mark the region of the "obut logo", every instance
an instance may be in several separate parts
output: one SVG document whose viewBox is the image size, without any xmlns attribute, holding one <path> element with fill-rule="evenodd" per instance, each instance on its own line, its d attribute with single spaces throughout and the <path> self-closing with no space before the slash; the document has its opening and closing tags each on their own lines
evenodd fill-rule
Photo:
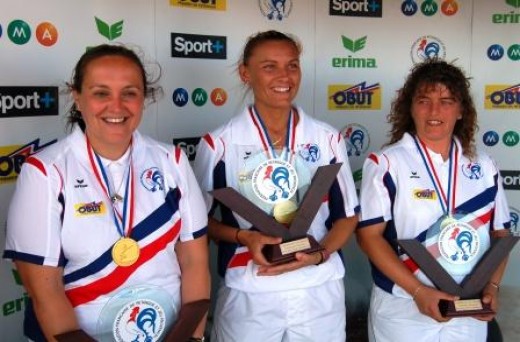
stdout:
<svg viewBox="0 0 520 342">
<path fill-rule="evenodd" d="M 368 110 L 381 109 L 381 86 L 377 83 L 367 86 L 365 82 L 354 85 L 328 85 L 328 110 Z"/>
<path fill-rule="evenodd" d="M 29 156 L 56 142 L 56 139 L 40 146 L 40 139 L 38 138 L 22 146 L 6 146 L 0 147 L 0 184 L 14 182 L 20 172 L 22 165 Z"/>
<path fill-rule="evenodd" d="M 58 97 L 58 87 L 40 87 L 18 86 L 12 87 L 0 87 L 0 117 L 44 116 L 59 114 Z"/>
<path fill-rule="evenodd" d="M 171 33 L 172 51 L 171 50 L 172 57 L 181 58 L 191 58 L 214 59 L 227 59 L 227 38 L 223 36 L 198 35 L 194 34 Z"/>
<path fill-rule="evenodd" d="M 226 0 L 170 0 L 170 5 L 173 6 L 183 7 L 197 9 L 218 10 L 222 11 L 226 10 Z"/>
<path fill-rule="evenodd" d="M 499 84 L 497 85 L 485 85 L 485 109 L 520 109 L 520 84 L 510 85 Z"/>
</svg>

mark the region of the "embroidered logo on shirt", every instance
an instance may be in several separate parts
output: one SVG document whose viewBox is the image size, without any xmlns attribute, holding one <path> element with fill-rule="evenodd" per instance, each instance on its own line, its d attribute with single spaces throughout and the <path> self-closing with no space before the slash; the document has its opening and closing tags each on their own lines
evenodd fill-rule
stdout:
<svg viewBox="0 0 520 342">
<path fill-rule="evenodd" d="M 477 180 L 483 177 L 483 174 L 481 166 L 479 163 L 475 163 L 471 162 L 470 163 L 462 165 L 462 171 L 463 173 L 467 178 Z"/>
<path fill-rule="evenodd" d="M 75 216 L 83 216 L 104 215 L 106 212 L 106 207 L 103 201 L 95 202 L 97 201 L 91 201 L 93 202 L 85 203 L 79 203 L 74 205 L 75 212 Z"/>
<path fill-rule="evenodd" d="M 423 200 L 436 200 L 437 198 L 437 196 L 435 190 L 427 189 L 414 189 L 413 192 L 413 197 L 414 199 Z"/>
<path fill-rule="evenodd" d="M 143 186 L 148 190 L 152 192 L 159 190 L 164 190 L 164 178 L 160 170 L 156 167 L 152 167 L 145 170 L 141 175 L 140 179 Z"/>
<path fill-rule="evenodd" d="M 74 188 L 78 189 L 79 188 L 84 188 L 89 187 L 87 186 L 89 185 L 85 184 L 84 179 L 76 179 L 76 185 L 75 183 Z"/>
<path fill-rule="evenodd" d="M 315 162 L 319 160 L 320 156 L 320 150 L 318 146 L 318 145 L 311 143 L 306 143 L 308 144 L 304 144 L 300 145 L 300 152 L 299 150 L 300 155 L 305 161 L 310 162 Z"/>
<path fill-rule="evenodd" d="M 410 176 L 411 180 L 412 178 L 414 179 L 418 179 L 421 177 L 419 176 L 417 171 L 411 171 Z"/>
</svg>

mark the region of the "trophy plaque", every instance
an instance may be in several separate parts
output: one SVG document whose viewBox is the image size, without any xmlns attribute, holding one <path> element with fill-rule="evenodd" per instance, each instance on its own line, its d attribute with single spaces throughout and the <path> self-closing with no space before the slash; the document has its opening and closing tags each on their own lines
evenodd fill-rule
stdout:
<svg viewBox="0 0 520 342">
<path fill-rule="evenodd" d="M 397 243 L 410 257 L 419 267 L 424 274 L 428 277 L 437 288 L 447 293 L 459 296 L 461 300 L 453 301 L 440 300 L 439 307 L 441 314 L 445 317 L 454 317 L 483 315 L 494 313 L 490 306 L 485 304 L 481 300 L 481 294 L 484 288 L 487 284 L 494 271 L 509 253 L 517 242 L 520 237 L 512 236 L 492 239 L 491 246 L 483 255 L 469 274 L 467 274 L 459 284 L 456 282 L 446 269 L 442 267 L 427 249 L 417 239 L 398 240 Z"/>
<path fill-rule="evenodd" d="M 296 212 L 292 211 L 292 204 L 282 202 L 283 207 L 275 208 L 275 214 L 283 222 L 287 222 L 286 225 L 276 220 L 234 189 L 229 187 L 214 190 L 210 192 L 216 199 L 249 222 L 260 231 L 268 235 L 283 238 L 282 243 L 275 245 L 264 245 L 263 254 L 271 264 L 282 264 L 295 260 L 295 253 L 300 252 L 311 254 L 325 249 L 312 236 L 307 234 L 309 228 L 320 207 L 324 197 L 327 193 L 341 167 L 342 163 L 319 166 Z"/>
</svg>

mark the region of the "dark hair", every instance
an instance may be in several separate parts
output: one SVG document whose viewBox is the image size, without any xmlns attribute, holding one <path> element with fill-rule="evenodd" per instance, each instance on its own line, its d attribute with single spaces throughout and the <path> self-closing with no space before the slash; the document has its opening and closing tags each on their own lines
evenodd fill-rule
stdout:
<svg viewBox="0 0 520 342">
<path fill-rule="evenodd" d="M 432 58 L 415 65 L 406 79 L 404 86 L 398 90 L 397 97 L 393 100 L 390 113 L 387 117 L 388 121 L 392 126 L 390 133 L 390 140 L 386 145 L 392 144 L 400 140 L 405 133 L 416 133 L 416 128 L 411 113 L 412 101 L 417 92 L 425 89 L 432 88 L 439 84 L 445 86 L 456 99 L 460 102 L 462 119 L 457 121 L 455 125 L 453 134 L 459 138 L 463 149 L 463 154 L 469 157 L 474 157 L 475 149 L 474 135 L 478 129 L 477 122 L 477 114 L 473 100 L 470 93 L 470 83 L 463 70 L 451 63 L 436 58 Z"/>
<path fill-rule="evenodd" d="M 127 47 L 120 45 L 115 45 L 103 44 L 88 49 L 80 58 L 74 69 L 71 82 L 67 84 L 70 91 L 75 91 L 81 94 L 86 68 L 90 63 L 99 58 L 107 56 L 118 56 L 126 58 L 137 65 L 140 70 L 143 82 L 144 96 L 151 99 L 154 101 L 158 91 L 160 91 L 160 87 L 152 86 L 157 82 L 160 77 L 160 67 L 159 72 L 155 79 L 151 80 L 149 75 L 145 69 L 144 65 L 137 53 Z M 67 121 L 67 127 L 72 128 L 73 124 L 78 124 L 82 130 L 85 130 L 85 124 L 80 111 L 77 108 L 75 103 L 73 102 L 68 112 Z"/>
<path fill-rule="evenodd" d="M 296 37 L 274 30 L 269 30 L 267 31 L 259 32 L 249 37 L 244 47 L 242 55 L 240 59 L 239 64 L 247 65 L 251 56 L 256 48 L 263 43 L 271 41 L 285 41 L 291 44 L 295 47 L 299 54 L 303 51 L 301 45 Z"/>
</svg>

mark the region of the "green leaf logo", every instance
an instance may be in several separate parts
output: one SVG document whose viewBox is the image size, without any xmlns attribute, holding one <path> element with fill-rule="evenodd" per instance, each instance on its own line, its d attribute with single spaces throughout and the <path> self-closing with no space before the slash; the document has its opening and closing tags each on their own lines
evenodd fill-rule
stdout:
<svg viewBox="0 0 520 342">
<path fill-rule="evenodd" d="M 347 37 L 342 35 L 342 42 L 344 47 L 354 53 L 358 51 L 363 49 L 365 46 L 367 38 L 367 36 L 365 36 L 356 40 L 352 40 Z"/>
<path fill-rule="evenodd" d="M 12 274 L 16 284 L 21 286 L 23 285 L 21 279 L 17 270 L 13 269 L 12 270 Z"/>
<path fill-rule="evenodd" d="M 507 4 L 516 8 L 519 8 L 520 6 L 520 0 L 506 0 L 506 2 Z"/>
<path fill-rule="evenodd" d="M 98 32 L 109 40 L 111 41 L 121 36 L 122 34 L 123 28 L 123 24 L 124 20 L 122 20 L 111 25 L 109 25 L 100 19 L 96 17 L 95 18 L 96 23 L 98 31 Z"/>
<path fill-rule="evenodd" d="M 362 180 L 362 169 L 360 169 L 353 172 L 353 178 L 355 182 L 358 182 Z"/>
</svg>

